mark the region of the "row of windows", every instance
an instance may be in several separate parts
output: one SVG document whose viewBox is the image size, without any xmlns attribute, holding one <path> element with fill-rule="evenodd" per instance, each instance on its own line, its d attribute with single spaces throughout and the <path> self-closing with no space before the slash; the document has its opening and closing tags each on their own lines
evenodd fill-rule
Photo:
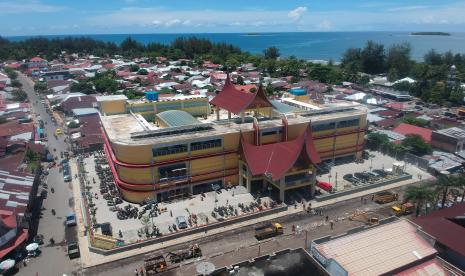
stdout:
<svg viewBox="0 0 465 276">
<path fill-rule="evenodd" d="M 191 143 L 191 149 L 192 151 L 206 149 L 210 148 L 221 147 L 222 145 L 222 140 L 220 139 L 213 139 L 215 140 L 210 140 L 206 141 L 198 142 Z"/>
<path fill-rule="evenodd" d="M 267 136 L 271 135 L 280 134 L 282 133 L 282 129 L 276 130 L 276 129 L 274 130 L 266 130 L 262 131 L 261 135 L 263 136 Z"/>
<path fill-rule="evenodd" d="M 154 157 L 166 155 L 175 154 L 180 153 L 187 152 L 188 149 L 187 144 L 181 144 L 183 145 L 166 146 L 168 147 L 155 148 L 152 150 L 153 154 Z"/>
<path fill-rule="evenodd" d="M 139 106 L 132 106 L 131 109 L 132 111 L 137 113 L 141 112 L 154 111 L 154 109 L 153 105 L 141 105 Z"/>
<path fill-rule="evenodd" d="M 312 131 L 316 132 L 321 131 L 331 130 L 335 129 L 336 125 L 335 121 L 330 123 L 322 124 L 312 125 Z M 337 122 L 337 127 L 339 128 L 343 128 L 357 126 L 360 124 L 360 120 L 358 119 L 353 119 L 349 120 L 341 121 Z"/>
<path fill-rule="evenodd" d="M 194 101 L 190 102 L 186 102 L 184 103 L 184 107 L 190 107 L 205 106 L 205 107 L 208 106 L 207 102 L 197 101 Z"/>
<path fill-rule="evenodd" d="M 188 147 L 186 143 L 181 145 L 177 145 L 169 146 L 165 147 L 155 148 L 152 150 L 153 154 L 154 157 L 159 156 L 174 154 L 186 152 L 188 151 Z M 211 140 L 203 141 L 199 142 L 195 142 L 191 143 L 191 151 L 201 150 L 206 149 L 218 147 L 222 147 L 222 140 L 220 139 L 215 139 Z"/>
<path fill-rule="evenodd" d="M 181 109 L 182 107 L 182 106 L 180 102 L 176 102 L 178 103 L 161 103 L 157 105 L 157 109 L 160 110 L 166 110 L 177 109 Z"/>
</svg>

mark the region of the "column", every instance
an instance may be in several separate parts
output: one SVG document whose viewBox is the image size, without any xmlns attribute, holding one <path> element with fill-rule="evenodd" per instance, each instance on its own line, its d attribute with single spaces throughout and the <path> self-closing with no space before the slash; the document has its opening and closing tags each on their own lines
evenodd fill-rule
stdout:
<svg viewBox="0 0 465 276">
<path fill-rule="evenodd" d="M 242 111 L 240 114 L 241 118 L 241 122 L 244 123 L 245 121 L 245 113 Z"/>
<path fill-rule="evenodd" d="M 250 193 L 251 191 L 251 180 L 250 175 L 247 175 L 246 180 L 246 187 L 248 192 Z"/>
<path fill-rule="evenodd" d="M 216 113 L 218 122 L 220 119 L 220 111 L 218 107 L 216 107 Z"/>
<path fill-rule="evenodd" d="M 312 166 L 312 168 L 311 173 L 312 171 L 311 182 L 310 189 L 311 193 L 311 197 L 313 198 L 315 194 L 316 177 L 316 168 Z"/>
<path fill-rule="evenodd" d="M 285 199 L 285 179 L 283 176 L 280 180 L 279 178 L 279 199 L 282 201 L 286 200 Z"/>
<path fill-rule="evenodd" d="M 241 161 L 237 162 L 240 164 L 238 164 L 239 168 L 239 180 L 238 182 L 240 186 L 243 186 L 244 185 L 243 180 L 243 165 Z"/>
<path fill-rule="evenodd" d="M 232 119 L 231 118 L 231 113 L 232 112 L 228 111 L 228 120 Z"/>
</svg>

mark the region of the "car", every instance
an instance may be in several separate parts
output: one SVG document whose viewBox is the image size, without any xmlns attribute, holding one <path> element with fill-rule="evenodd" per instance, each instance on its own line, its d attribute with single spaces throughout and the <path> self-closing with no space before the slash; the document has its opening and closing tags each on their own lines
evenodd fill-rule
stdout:
<svg viewBox="0 0 465 276">
<path fill-rule="evenodd" d="M 100 227 L 103 235 L 110 236 L 112 236 L 112 227 L 110 223 L 108 222 L 100 224 Z"/>
<path fill-rule="evenodd" d="M 385 171 L 381 169 L 374 169 L 373 172 L 377 174 L 381 177 L 383 177 L 387 176 L 387 175 L 386 171 Z"/>
<path fill-rule="evenodd" d="M 67 227 L 75 226 L 76 224 L 76 217 L 75 213 L 71 213 L 66 216 L 66 221 L 65 223 Z"/>
<path fill-rule="evenodd" d="M 358 179 L 356 178 L 351 174 L 347 174 L 343 176 L 343 179 L 349 182 L 354 183 L 358 182 Z"/>
<path fill-rule="evenodd" d="M 177 217 L 176 218 L 176 223 L 179 229 L 184 229 L 188 227 L 187 221 L 186 220 L 184 216 L 179 216 Z"/>
<path fill-rule="evenodd" d="M 361 173 L 354 173 L 354 177 L 363 181 L 368 181 L 370 179 L 370 175 L 366 174 L 368 173 L 363 172 Z"/>
<path fill-rule="evenodd" d="M 67 248 L 68 256 L 70 259 L 79 258 L 80 256 L 80 251 L 79 246 L 77 242 L 70 242 L 67 244 Z"/>
</svg>

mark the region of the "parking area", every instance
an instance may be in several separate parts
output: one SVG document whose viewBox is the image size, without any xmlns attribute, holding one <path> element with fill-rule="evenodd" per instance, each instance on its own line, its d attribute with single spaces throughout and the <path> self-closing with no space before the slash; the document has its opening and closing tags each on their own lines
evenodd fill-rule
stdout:
<svg viewBox="0 0 465 276">
<path fill-rule="evenodd" d="M 330 168 L 329 171 L 317 177 L 317 181 L 328 183 L 337 191 L 353 188 L 358 186 L 374 184 L 378 181 L 393 179 L 397 173 L 395 167 L 401 167 L 403 171 L 411 175 L 412 175 L 412 182 L 433 177 L 428 172 L 424 171 L 417 167 L 408 163 L 400 162 L 389 156 L 376 151 L 366 151 L 363 160 L 357 163 L 355 162 L 336 162 L 335 165 Z M 322 187 L 318 189 L 323 193 L 326 192 Z"/>
<path fill-rule="evenodd" d="M 108 222 L 111 226 L 112 236 L 123 239 L 127 243 L 133 242 L 161 234 L 165 235 L 179 230 L 180 226 L 184 229 L 218 221 L 261 210 L 275 204 L 267 196 L 256 200 L 242 185 L 228 189 L 221 189 L 217 192 L 213 191 L 187 197 L 169 202 L 151 203 L 142 205 L 128 203 L 121 198 L 112 178 L 105 156 L 102 152 L 94 152 L 83 159 L 86 182 L 86 195 L 89 202 L 89 209 L 96 233 L 102 233 L 102 229 L 108 234 Z"/>
</svg>

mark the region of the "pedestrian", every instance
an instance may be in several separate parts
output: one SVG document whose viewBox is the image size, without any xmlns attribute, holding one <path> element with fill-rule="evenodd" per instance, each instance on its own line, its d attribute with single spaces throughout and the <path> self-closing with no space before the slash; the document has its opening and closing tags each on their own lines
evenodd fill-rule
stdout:
<svg viewBox="0 0 465 276">
<path fill-rule="evenodd" d="M 329 216 L 327 215 L 325 218 L 326 222 L 329 220 Z"/>
<path fill-rule="evenodd" d="M 292 232 L 295 233 L 295 225 L 292 225 Z"/>
<path fill-rule="evenodd" d="M 135 270 L 135 276 L 139 276 L 139 274 L 137 268 Z"/>
<path fill-rule="evenodd" d="M 332 220 L 330 223 L 330 229 L 333 230 L 333 227 L 334 223 Z"/>
<path fill-rule="evenodd" d="M 143 267 L 140 267 L 140 275 L 143 276 L 144 276 L 144 272 Z"/>
<path fill-rule="evenodd" d="M 364 198 L 364 204 L 367 204 L 367 200 L 368 199 Z"/>
<path fill-rule="evenodd" d="M 364 199 L 363 195 L 361 198 L 361 203 L 363 203 Z"/>
</svg>

